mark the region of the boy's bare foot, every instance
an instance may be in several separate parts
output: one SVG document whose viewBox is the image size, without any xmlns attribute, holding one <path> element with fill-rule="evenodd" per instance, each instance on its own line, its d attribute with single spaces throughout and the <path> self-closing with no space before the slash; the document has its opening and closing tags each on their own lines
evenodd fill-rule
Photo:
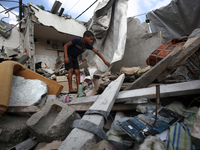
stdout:
<svg viewBox="0 0 200 150">
<path fill-rule="evenodd" d="M 72 89 L 73 90 L 69 90 L 69 93 L 77 93 L 77 91 Z"/>
</svg>

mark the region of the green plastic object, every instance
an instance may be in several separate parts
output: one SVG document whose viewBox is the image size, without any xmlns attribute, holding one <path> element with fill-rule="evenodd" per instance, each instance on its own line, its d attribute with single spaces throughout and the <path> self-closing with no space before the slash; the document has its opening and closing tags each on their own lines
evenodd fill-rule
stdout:
<svg viewBox="0 0 200 150">
<path fill-rule="evenodd" d="M 83 91 L 82 84 L 80 84 L 78 88 L 78 97 L 84 97 L 85 95 Z"/>
</svg>

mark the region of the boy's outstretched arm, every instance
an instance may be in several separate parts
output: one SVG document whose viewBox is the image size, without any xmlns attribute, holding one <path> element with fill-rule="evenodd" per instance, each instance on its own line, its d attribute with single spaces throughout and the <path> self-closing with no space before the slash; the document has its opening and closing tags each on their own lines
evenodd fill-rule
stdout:
<svg viewBox="0 0 200 150">
<path fill-rule="evenodd" d="M 110 64 L 110 63 L 104 59 L 104 57 L 100 54 L 102 53 L 100 53 L 95 49 L 92 50 L 103 60 L 103 61 L 109 68 Z"/>
<path fill-rule="evenodd" d="M 65 56 L 64 61 L 65 63 L 69 63 L 70 62 L 67 51 L 68 51 L 68 46 L 71 46 L 72 45 L 71 41 L 69 42 L 68 43 L 64 45 L 64 52 Z"/>
</svg>

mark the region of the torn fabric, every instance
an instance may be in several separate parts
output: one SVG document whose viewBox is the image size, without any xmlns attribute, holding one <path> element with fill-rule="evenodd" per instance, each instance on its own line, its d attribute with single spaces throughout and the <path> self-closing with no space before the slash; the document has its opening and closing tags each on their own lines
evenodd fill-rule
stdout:
<svg viewBox="0 0 200 150">
<path fill-rule="evenodd" d="M 104 58 L 111 63 L 121 60 L 124 54 L 126 40 L 127 26 L 127 0 L 105 0 L 101 2 L 100 2 L 95 10 L 93 17 L 88 27 L 88 30 L 90 30 L 94 33 L 95 37 L 94 48 L 100 51 Z M 94 59 L 88 59 L 92 61 L 89 62 L 90 65 L 89 70 L 92 75 L 95 71 L 100 70 L 101 72 L 105 72 L 109 69 L 107 67 L 100 58 L 93 53 L 89 53 L 89 57 Z"/>
<path fill-rule="evenodd" d="M 152 32 L 157 32 L 161 30 L 164 41 L 165 42 L 171 39 L 190 35 L 194 29 L 199 28 L 200 26 L 200 4 L 199 0 L 189 0 L 191 1 L 185 0 L 172 0 L 171 3 L 166 6 L 159 9 L 154 10 L 148 13 L 147 12 L 146 18 L 150 20 L 150 25 Z"/>
</svg>

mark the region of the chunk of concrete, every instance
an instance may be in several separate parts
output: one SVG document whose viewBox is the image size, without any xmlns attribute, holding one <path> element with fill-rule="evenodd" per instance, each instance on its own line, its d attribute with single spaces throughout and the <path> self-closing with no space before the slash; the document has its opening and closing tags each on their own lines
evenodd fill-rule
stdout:
<svg viewBox="0 0 200 150">
<path fill-rule="evenodd" d="M 31 117 L 26 123 L 30 131 L 37 139 L 38 140 L 42 142 L 51 142 L 55 140 L 64 140 L 70 132 L 71 130 L 71 126 L 74 120 L 76 119 L 80 119 L 80 116 L 76 113 L 74 109 L 70 108 L 67 104 L 56 100 L 49 100 L 41 110 L 31 116 Z"/>
<path fill-rule="evenodd" d="M 10 115 L 9 114 L 5 114 L 1 117 L 0 122 L 0 149 L 4 150 L 14 146 L 19 143 L 23 142 L 25 140 L 29 137 L 28 134 L 29 133 L 28 129 L 26 125 L 27 120 L 30 118 L 30 115 L 18 115 L 14 114 Z"/>
</svg>

